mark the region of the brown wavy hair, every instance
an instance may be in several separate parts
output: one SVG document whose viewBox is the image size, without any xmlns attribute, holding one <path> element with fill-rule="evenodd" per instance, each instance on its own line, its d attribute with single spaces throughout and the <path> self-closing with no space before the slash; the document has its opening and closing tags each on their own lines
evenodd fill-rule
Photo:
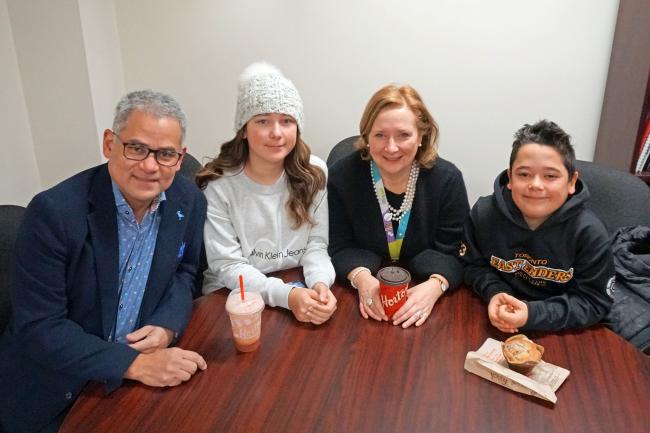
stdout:
<svg viewBox="0 0 650 433">
<path fill-rule="evenodd" d="M 368 136 L 376 119 L 382 110 L 390 108 L 408 107 L 414 114 L 416 118 L 416 126 L 422 138 L 422 146 L 418 148 L 415 159 L 422 167 L 430 168 L 434 165 L 438 155 L 438 143 L 439 129 L 436 122 L 428 110 L 419 94 L 413 87 L 406 85 L 400 86 L 393 84 L 389 84 L 378 90 L 370 99 L 365 108 L 359 126 L 360 136 L 355 145 L 364 160 L 371 160 L 368 150 Z"/>
<path fill-rule="evenodd" d="M 326 182 L 325 174 L 321 168 L 310 163 L 311 149 L 301 138 L 299 129 L 296 134 L 296 144 L 294 148 L 284 159 L 284 167 L 287 178 L 289 197 L 285 205 L 288 213 L 294 222 L 292 228 L 297 229 L 306 223 L 313 227 L 316 223 L 310 216 L 309 211 L 317 192 L 325 188 Z M 208 183 L 223 176 L 226 170 L 242 169 L 249 156 L 248 140 L 244 138 L 246 125 L 237 132 L 233 139 L 222 144 L 218 156 L 208 163 L 197 173 L 195 180 L 200 189 L 204 190 Z"/>
</svg>

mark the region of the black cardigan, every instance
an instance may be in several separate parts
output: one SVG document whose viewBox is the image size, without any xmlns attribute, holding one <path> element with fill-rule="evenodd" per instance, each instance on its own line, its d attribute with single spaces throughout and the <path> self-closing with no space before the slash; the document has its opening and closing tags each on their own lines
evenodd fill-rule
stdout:
<svg viewBox="0 0 650 433">
<path fill-rule="evenodd" d="M 411 273 L 414 280 L 423 280 L 435 273 L 443 275 L 449 282 L 451 288 L 462 283 L 463 265 L 457 257 L 464 222 L 469 212 L 467 194 L 461 173 L 456 166 L 439 157 L 431 169 L 420 168 L 410 219 L 400 253 L 400 261 Z M 363 161 L 357 151 L 337 162 L 329 171 L 328 189 L 329 207 L 329 251 L 338 277 L 343 280 L 351 270 L 359 266 L 368 267 L 374 275 L 381 264 L 390 261 L 390 257 L 379 205 L 373 189 L 368 161 Z"/>
</svg>

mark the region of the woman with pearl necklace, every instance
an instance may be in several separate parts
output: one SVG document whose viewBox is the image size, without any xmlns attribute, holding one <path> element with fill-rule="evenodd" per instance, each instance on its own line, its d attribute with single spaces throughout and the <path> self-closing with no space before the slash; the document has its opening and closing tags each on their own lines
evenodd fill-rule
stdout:
<svg viewBox="0 0 650 433">
<path fill-rule="evenodd" d="M 366 106 L 360 124 L 360 136 L 355 145 L 357 151 L 331 166 L 328 185 L 330 224 L 330 241 L 329 250 L 338 278 L 347 279 L 358 292 L 360 313 L 365 319 L 388 320 L 379 295 L 379 282 L 375 275 L 380 266 L 396 264 L 409 270 L 416 283 L 408 291 L 408 299 L 392 318 L 392 323 L 407 328 L 412 325 L 422 326 L 430 315 L 437 300 L 449 289 L 462 283 L 463 267 L 457 257 L 463 224 L 469 211 L 467 195 L 461 172 L 451 163 L 439 157 L 437 151 L 438 127 L 416 90 L 409 86 L 388 85 L 376 92 Z"/>
</svg>

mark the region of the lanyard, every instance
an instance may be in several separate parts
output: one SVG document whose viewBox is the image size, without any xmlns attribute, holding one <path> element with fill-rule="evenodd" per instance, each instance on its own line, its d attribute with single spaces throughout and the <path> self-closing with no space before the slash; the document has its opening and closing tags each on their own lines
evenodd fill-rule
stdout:
<svg viewBox="0 0 650 433">
<path fill-rule="evenodd" d="M 392 215 L 390 211 L 385 189 L 377 166 L 374 161 L 371 161 L 372 169 L 371 168 L 372 179 L 380 207 L 382 218 L 387 240 L 391 260 L 395 261 L 399 260 L 400 253 L 403 241 L 410 217 L 411 209 L 404 213 L 399 223 L 397 233 L 395 236 L 391 217 Z"/>
</svg>

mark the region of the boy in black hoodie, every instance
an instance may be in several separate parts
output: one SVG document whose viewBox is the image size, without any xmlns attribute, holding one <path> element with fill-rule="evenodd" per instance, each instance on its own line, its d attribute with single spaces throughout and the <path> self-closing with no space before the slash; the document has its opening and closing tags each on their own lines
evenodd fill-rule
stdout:
<svg viewBox="0 0 650 433">
<path fill-rule="evenodd" d="M 479 199 L 472 209 L 464 230 L 464 239 L 459 253 L 466 263 L 465 280 L 488 304 L 488 315 L 491 323 L 502 332 L 513 333 L 520 329 L 552 331 L 586 327 L 598 322 L 607 314 L 612 302 L 609 289 L 613 286 L 614 267 L 607 232 L 601 221 L 584 205 L 589 196 L 588 188 L 579 178 L 575 166 L 575 154 L 568 135 L 554 122 L 543 120 L 533 125 L 524 125 L 515 135 L 508 169 L 500 174 L 495 181 L 493 195 Z"/>
</svg>

